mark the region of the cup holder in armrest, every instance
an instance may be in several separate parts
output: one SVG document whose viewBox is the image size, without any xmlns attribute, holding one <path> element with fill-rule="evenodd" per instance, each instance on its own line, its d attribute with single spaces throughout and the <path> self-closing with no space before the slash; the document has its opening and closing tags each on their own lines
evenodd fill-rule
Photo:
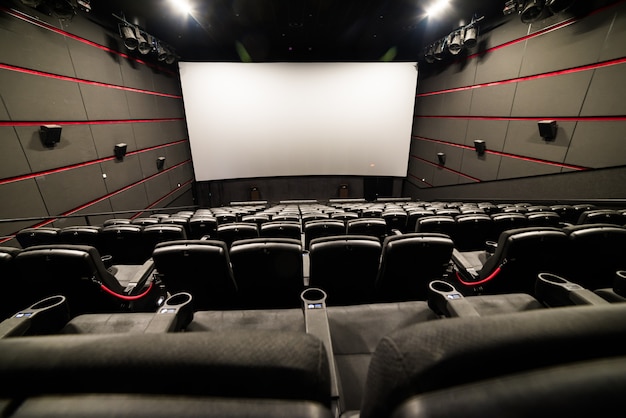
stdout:
<svg viewBox="0 0 626 418">
<path fill-rule="evenodd" d="M 320 309 L 325 307 L 325 303 L 327 295 L 322 289 L 316 288 L 307 288 L 301 293 L 301 297 L 304 309 Z"/>
<path fill-rule="evenodd" d="M 25 309 L 19 311 L 12 316 L 6 319 L 0 323 L 0 338 L 11 337 L 25 335 L 40 335 L 57 333 L 70 319 L 69 310 L 65 296 L 60 295 L 56 295 L 41 300 L 37 302 Z"/>
<path fill-rule="evenodd" d="M 619 295 L 619 296 L 626 297 L 626 270 L 620 270 L 616 272 L 613 283 L 613 289 L 615 293 Z"/>
<path fill-rule="evenodd" d="M 495 252 L 498 246 L 498 243 L 495 241 L 486 241 L 485 244 L 485 248 L 486 252 L 490 255 L 493 255 Z"/>
<path fill-rule="evenodd" d="M 605 304 L 610 303 L 590 290 L 583 287 L 562 277 L 551 273 L 543 272 L 538 274 L 535 286 L 535 297 L 547 306 L 551 307 L 555 307 L 577 305 L 589 305 Z"/>
<path fill-rule="evenodd" d="M 177 332 L 187 327 L 192 320 L 194 315 L 193 301 L 192 294 L 185 292 L 181 292 L 173 295 L 166 299 L 156 312 L 155 316 L 146 329 L 146 333 Z"/>
<path fill-rule="evenodd" d="M 475 309 L 455 287 L 451 284 L 442 280 L 434 280 L 429 283 L 428 305 L 436 314 L 448 317 L 456 317 L 479 316 L 478 312 Z"/>
</svg>

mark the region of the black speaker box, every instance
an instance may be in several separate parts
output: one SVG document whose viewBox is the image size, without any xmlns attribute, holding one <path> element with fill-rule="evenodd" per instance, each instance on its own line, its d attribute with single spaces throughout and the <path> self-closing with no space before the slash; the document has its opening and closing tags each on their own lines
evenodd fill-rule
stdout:
<svg viewBox="0 0 626 418">
<path fill-rule="evenodd" d="M 62 128 L 60 125 L 41 125 L 40 128 L 40 137 L 43 144 L 47 147 L 53 147 L 60 142 L 60 139 Z"/>
<path fill-rule="evenodd" d="M 541 137 L 547 140 L 552 140 L 556 138 L 557 128 L 556 121 L 552 120 L 544 120 L 538 122 L 539 133 Z"/>
</svg>

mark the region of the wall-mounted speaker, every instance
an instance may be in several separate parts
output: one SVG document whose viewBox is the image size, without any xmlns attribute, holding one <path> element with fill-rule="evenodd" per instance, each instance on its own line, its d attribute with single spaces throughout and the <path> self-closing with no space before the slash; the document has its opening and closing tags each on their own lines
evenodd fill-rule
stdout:
<svg viewBox="0 0 626 418">
<path fill-rule="evenodd" d="M 539 133 L 541 137 L 547 140 L 553 140 L 556 138 L 557 130 L 557 126 L 556 121 L 552 120 L 544 120 L 538 122 Z"/>
<path fill-rule="evenodd" d="M 156 162 L 158 171 L 159 170 L 162 170 L 164 167 L 165 161 L 165 157 L 161 156 L 162 157 L 158 157 Z"/>
<path fill-rule="evenodd" d="M 485 154 L 486 148 L 486 144 L 484 140 L 474 140 L 474 146 L 476 151 L 479 156 L 483 156 Z"/>
<path fill-rule="evenodd" d="M 442 152 L 438 152 L 437 155 L 438 161 L 440 165 L 445 165 L 446 159 L 446 154 Z"/>
<path fill-rule="evenodd" d="M 54 147 L 60 140 L 62 128 L 60 125 L 41 125 L 40 128 L 40 137 L 43 145 L 49 148 Z"/>
<path fill-rule="evenodd" d="M 127 148 L 127 144 L 125 143 L 117 143 L 114 148 L 114 152 L 116 159 L 120 160 L 124 160 L 123 159 L 126 154 Z"/>
</svg>

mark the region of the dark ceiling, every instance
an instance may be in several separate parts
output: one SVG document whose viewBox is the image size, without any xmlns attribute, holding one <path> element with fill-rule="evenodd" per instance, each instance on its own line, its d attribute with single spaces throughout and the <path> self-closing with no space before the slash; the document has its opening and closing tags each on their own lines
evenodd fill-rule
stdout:
<svg viewBox="0 0 626 418">
<path fill-rule="evenodd" d="M 375 61 L 383 59 L 401 61 L 414 61 L 419 59 L 425 45 L 445 36 L 454 29 L 470 22 L 473 17 L 485 16 L 484 22 L 502 17 L 505 0 L 452 0 L 443 15 L 436 18 L 425 18 L 425 8 L 434 0 L 191 0 L 194 11 L 192 16 L 185 16 L 176 11 L 168 0 L 91 0 L 91 16 L 114 27 L 120 21 L 115 16 L 124 18 L 175 49 L 180 61 L 232 61 L 249 60 L 255 62 L 296 61 Z"/>
</svg>

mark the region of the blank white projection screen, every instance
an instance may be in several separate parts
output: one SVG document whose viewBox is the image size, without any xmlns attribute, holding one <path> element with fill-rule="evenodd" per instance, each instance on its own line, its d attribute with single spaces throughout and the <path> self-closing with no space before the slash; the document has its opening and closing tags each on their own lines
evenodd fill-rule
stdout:
<svg viewBox="0 0 626 418">
<path fill-rule="evenodd" d="M 317 175 L 349 175 L 405 177 L 407 173 L 417 78 L 416 62 L 330 63 L 239 63 L 179 62 L 181 83 L 194 170 L 197 181 L 261 177 Z"/>
</svg>

